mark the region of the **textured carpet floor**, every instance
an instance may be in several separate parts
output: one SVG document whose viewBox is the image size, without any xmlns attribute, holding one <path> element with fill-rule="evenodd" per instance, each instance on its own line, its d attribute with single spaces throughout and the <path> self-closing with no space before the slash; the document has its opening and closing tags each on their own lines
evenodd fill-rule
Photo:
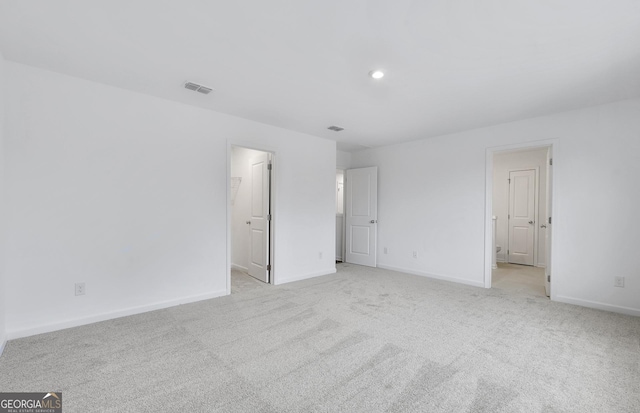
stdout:
<svg viewBox="0 0 640 413">
<path fill-rule="evenodd" d="M 497 263 L 498 268 L 492 271 L 492 288 L 497 288 L 502 290 L 506 290 L 522 294 L 528 294 L 542 297 L 546 296 L 544 284 L 545 269 L 537 267 L 514 264 L 502 263 Z"/>
<path fill-rule="evenodd" d="M 0 359 L 0 391 L 63 391 L 64 412 L 386 412 L 640 412 L 640 318 L 550 302 L 547 298 L 498 289 L 485 290 L 377 269 L 340 265 L 337 274 L 274 287 L 243 280 L 234 284 L 235 292 L 230 296 L 12 341 Z"/>
</svg>

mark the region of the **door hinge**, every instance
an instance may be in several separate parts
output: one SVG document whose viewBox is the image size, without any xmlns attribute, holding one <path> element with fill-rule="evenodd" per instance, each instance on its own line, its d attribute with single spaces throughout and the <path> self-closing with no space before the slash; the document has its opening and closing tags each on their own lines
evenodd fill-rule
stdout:
<svg viewBox="0 0 640 413">
<path fill-rule="evenodd" d="M 550 275 L 547 276 L 547 281 L 550 282 Z"/>
<path fill-rule="evenodd" d="M 552 217 L 549 217 L 548 219 L 548 223 L 551 224 L 552 222 Z"/>
<path fill-rule="evenodd" d="M 270 161 L 267 166 L 267 168 L 268 170 L 272 170 L 272 165 Z"/>
<path fill-rule="evenodd" d="M 267 266 L 267 271 L 271 271 L 271 266 L 269 263 Z"/>
<path fill-rule="evenodd" d="M 508 219 L 510 219 L 510 214 L 508 214 Z"/>
<path fill-rule="evenodd" d="M 267 221 L 271 221 L 272 217 L 271 219 L 271 214 L 267 214 Z"/>
<path fill-rule="evenodd" d="M 510 185 L 511 180 L 509 177 L 508 182 Z"/>
<path fill-rule="evenodd" d="M 507 253 L 508 256 L 510 254 L 510 250 L 508 248 Z"/>
<path fill-rule="evenodd" d="M 550 158 L 549 162 L 549 166 L 550 164 L 552 167 L 553 163 L 553 158 Z"/>
</svg>

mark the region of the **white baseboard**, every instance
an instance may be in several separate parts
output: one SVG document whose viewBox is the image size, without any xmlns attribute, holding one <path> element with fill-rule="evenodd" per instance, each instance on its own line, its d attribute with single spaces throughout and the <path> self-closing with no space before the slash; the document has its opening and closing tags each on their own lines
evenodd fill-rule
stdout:
<svg viewBox="0 0 640 413">
<path fill-rule="evenodd" d="M 233 270 L 237 270 L 243 272 L 248 273 L 248 268 L 235 264 L 232 263 L 231 265 L 231 269 Z"/>
<path fill-rule="evenodd" d="M 333 274 L 337 272 L 336 268 L 332 269 L 318 272 L 306 274 L 301 276 L 294 277 L 283 280 L 276 280 L 275 285 L 278 285 L 293 282 L 326 275 Z"/>
<path fill-rule="evenodd" d="M 60 322 L 56 322 L 22 329 L 7 330 L 7 339 L 11 340 L 64 329 L 85 325 L 108 320 L 147 312 L 176 306 L 214 298 L 227 295 L 227 290 L 222 290 L 210 293 L 190 296 L 147 305 L 145 305 L 97 314 L 91 316 L 72 319 Z"/>
<path fill-rule="evenodd" d="M 605 303 L 581 299 L 565 296 L 560 295 L 554 297 L 554 301 L 576 305 L 591 308 L 634 316 L 640 316 L 640 309 L 636 308 L 627 307 L 614 305 Z"/>
<path fill-rule="evenodd" d="M 465 279 L 444 275 L 429 273 L 416 270 L 399 267 L 385 265 L 383 264 L 378 264 L 378 267 L 384 269 L 401 272 L 414 275 L 422 276 L 435 279 L 453 282 L 478 287 L 484 288 L 484 280 L 480 281 L 473 281 Z"/>
<path fill-rule="evenodd" d="M 506 263 L 507 262 L 505 258 L 499 258 L 499 256 L 496 260 L 496 262 L 502 263 Z"/>
<path fill-rule="evenodd" d="M 536 267 L 541 268 L 546 268 L 546 263 L 538 263 L 536 266 Z"/>
</svg>

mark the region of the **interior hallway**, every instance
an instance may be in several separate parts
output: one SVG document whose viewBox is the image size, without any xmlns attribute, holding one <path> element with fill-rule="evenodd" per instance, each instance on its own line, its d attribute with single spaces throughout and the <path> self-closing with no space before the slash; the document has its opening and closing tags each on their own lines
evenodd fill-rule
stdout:
<svg viewBox="0 0 640 413">
<path fill-rule="evenodd" d="M 492 271 L 492 278 L 491 287 L 520 294 L 529 294 L 535 296 L 546 297 L 544 284 L 545 268 L 505 263 L 497 263 L 498 268 Z"/>
<path fill-rule="evenodd" d="M 246 292 L 256 289 L 262 288 L 270 286 L 270 284 L 261 282 L 253 277 L 244 272 L 238 270 L 232 269 L 231 274 L 231 294 Z"/>
</svg>

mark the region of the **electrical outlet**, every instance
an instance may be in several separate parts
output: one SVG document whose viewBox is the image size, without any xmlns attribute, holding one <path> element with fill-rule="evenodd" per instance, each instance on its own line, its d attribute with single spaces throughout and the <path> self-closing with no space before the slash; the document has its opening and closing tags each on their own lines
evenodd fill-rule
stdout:
<svg viewBox="0 0 640 413">
<path fill-rule="evenodd" d="M 614 286 L 623 288 L 624 287 L 624 283 L 625 277 L 619 276 L 615 276 L 614 279 Z"/>
<path fill-rule="evenodd" d="M 383 250 L 384 254 L 388 254 L 388 250 L 387 247 L 386 248 L 385 246 Z"/>
<path fill-rule="evenodd" d="M 322 259 L 323 257 L 323 253 L 321 252 L 319 252 L 319 259 Z"/>
<path fill-rule="evenodd" d="M 418 253 L 417 251 L 413 251 L 413 258 L 418 258 Z"/>
<path fill-rule="evenodd" d="M 75 286 L 75 295 L 77 296 L 81 295 L 85 295 L 85 283 L 76 283 Z"/>
</svg>

